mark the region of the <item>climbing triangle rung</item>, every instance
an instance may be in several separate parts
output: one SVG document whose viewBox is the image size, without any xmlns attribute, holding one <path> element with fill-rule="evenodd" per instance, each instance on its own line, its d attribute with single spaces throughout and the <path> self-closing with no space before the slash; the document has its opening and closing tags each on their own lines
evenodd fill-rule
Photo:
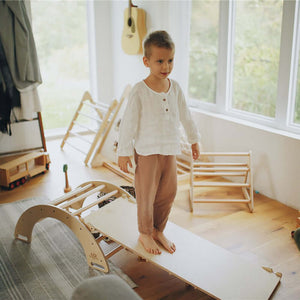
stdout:
<svg viewBox="0 0 300 300">
<path fill-rule="evenodd" d="M 89 144 L 92 144 L 92 142 L 83 136 L 79 134 L 74 132 L 70 132 L 71 136 L 73 136 L 77 137 L 82 140 Z"/>
<path fill-rule="evenodd" d="M 97 131 L 96 130 L 89 127 L 76 121 L 73 121 L 73 123 L 77 126 L 87 129 L 87 130 L 92 132 L 97 133 Z"/>
<path fill-rule="evenodd" d="M 65 141 L 66 145 L 67 144 L 78 151 L 84 154 L 88 154 L 86 152 L 81 149 L 70 142 L 69 141 Z"/>
<path fill-rule="evenodd" d="M 80 111 L 80 112 L 77 113 L 79 114 L 86 117 L 94 120 L 98 122 L 98 123 L 102 123 L 102 119 L 101 121 L 98 117 L 95 117 L 91 115 L 84 113 Z"/>
</svg>

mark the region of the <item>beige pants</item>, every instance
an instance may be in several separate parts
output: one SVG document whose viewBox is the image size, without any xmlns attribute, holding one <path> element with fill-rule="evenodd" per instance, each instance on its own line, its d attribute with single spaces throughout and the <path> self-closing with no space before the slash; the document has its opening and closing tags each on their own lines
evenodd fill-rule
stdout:
<svg viewBox="0 0 300 300">
<path fill-rule="evenodd" d="M 140 233 L 145 234 L 151 234 L 154 228 L 162 232 L 166 225 L 173 202 L 176 195 L 177 187 L 176 156 L 172 155 L 158 155 L 158 154 L 146 156 L 141 156 L 135 152 L 135 161 L 136 165 L 135 174 L 135 186 L 137 206 L 138 228 Z"/>
</svg>

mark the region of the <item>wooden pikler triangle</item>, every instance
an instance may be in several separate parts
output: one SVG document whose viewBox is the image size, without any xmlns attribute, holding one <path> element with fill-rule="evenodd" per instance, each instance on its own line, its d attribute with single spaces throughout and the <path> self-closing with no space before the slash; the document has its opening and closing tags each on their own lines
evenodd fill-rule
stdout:
<svg viewBox="0 0 300 300">
<path fill-rule="evenodd" d="M 146 252 L 138 241 L 138 235 L 136 211 L 136 204 L 130 202 L 125 198 L 119 198 L 98 210 L 90 213 L 84 220 L 85 223 L 92 227 L 133 253 L 143 258 L 205 293 L 217 299 L 268 299 L 271 295 L 280 281 L 280 277 L 272 272 L 271 268 L 263 268 L 247 261 L 238 256 L 168 221 L 165 231 L 167 237 L 173 241 L 176 245 L 176 252 L 171 254 L 163 250 L 161 255 L 153 255 Z"/>
</svg>

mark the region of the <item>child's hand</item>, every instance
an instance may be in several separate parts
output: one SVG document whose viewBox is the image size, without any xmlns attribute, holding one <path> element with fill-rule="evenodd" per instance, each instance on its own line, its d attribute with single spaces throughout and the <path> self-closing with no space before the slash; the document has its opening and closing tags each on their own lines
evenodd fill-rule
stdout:
<svg viewBox="0 0 300 300">
<path fill-rule="evenodd" d="M 129 173 L 128 168 L 128 164 L 132 169 L 132 164 L 131 160 L 129 156 L 120 156 L 118 159 L 118 165 L 121 170 L 126 173 Z"/>
<path fill-rule="evenodd" d="M 199 144 L 197 143 L 191 145 L 193 159 L 196 160 L 199 158 L 200 154 Z"/>
</svg>

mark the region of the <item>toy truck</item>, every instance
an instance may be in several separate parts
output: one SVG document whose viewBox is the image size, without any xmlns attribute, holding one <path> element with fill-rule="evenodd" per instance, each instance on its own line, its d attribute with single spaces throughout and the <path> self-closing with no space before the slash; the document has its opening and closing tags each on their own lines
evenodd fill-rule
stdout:
<svg viewBox="0 0 300 300">
<path fill-rule="evenodd" d="M 44 152 L 32 152 L 7 162 L 0 165 L 0 186 L 10 189 L 12 189 L 25 183 L 29 177 L 32 177 L 36 175 L 44 172 L 49 169 L 50 159 L 48 153 Z"/>
</svg>

